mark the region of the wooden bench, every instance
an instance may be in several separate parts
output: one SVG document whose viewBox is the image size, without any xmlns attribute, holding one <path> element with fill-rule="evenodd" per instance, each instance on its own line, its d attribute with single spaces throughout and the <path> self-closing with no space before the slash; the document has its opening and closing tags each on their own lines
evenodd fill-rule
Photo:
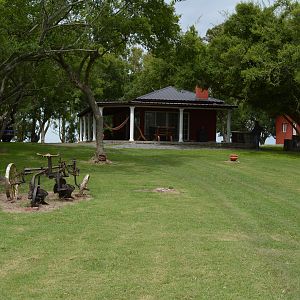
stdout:
<svg viewBox="0 0 300 300">
<path fill-rule="evenodd" d="M 175 133 L 175 128 L 173 127 L 165 127 L 159 126 L 161 127 L 157 127 L 154 136 L 155 136 L 155 140 L 160 141 L 161 139 L 161 137 L 165 137 L 167 141 L 168 140 L 173 141 L 174 131 Z"/>
</svg>

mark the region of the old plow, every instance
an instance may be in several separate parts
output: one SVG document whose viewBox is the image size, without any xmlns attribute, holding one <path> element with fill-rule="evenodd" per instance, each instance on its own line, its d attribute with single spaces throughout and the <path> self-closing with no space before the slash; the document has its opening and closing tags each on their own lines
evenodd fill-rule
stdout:
<svg viewBox="0 0 300 300">
<path fill-rule="evenodd" d="M 76 186 L 79 190 L 79 195 L 83 195 L 85 189 L 86 191 L 89 178 L 89 173 L 85 176 L 81 184 L 77 184 L 77 178 L 79 175 L 79 168 L 78 170 L 76 159 L 74 159 L 68 164 L 62 160 L 59 154 L 55 155 L 48 154 L 41 154 L 37 153 L 37 155 L 47 159 L 47 166 L 43 167 L 29 168 L 25 168 L 19 173 L 14 163 L 11 163 L 7 166 L 5 176 L 5 185 L 6 195 L 8 200 L 15 200 L 19 197 L 18 193 L 19 185 L 26 182 L 25 178 L 29 175 L 32 175 L 29 185 L 28 199 L 29 199 L 32 207 L 40 206 L 38 205 L 48 203 L 44 200 L 49 193 L 41 187 L 41 178 L 46 177 L 54 180 L 53 192 L 58 194 L 60 199 L 68 199 L 73 198 L 72 193 L 75 189 Z M 75 185 L 68 184 L 65 178 L 73 176 Z M 53 165 L 52 157 L 58 157 L 58 161 L 57 165 Z"/>
</svg>

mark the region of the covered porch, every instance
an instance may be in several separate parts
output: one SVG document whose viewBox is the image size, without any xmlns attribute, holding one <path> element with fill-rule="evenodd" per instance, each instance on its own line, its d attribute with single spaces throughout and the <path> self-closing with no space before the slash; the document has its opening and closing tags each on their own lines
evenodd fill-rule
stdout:
<svg viewBox="0 0 300 300">
<path fill-rule="evenodd" d="M 98 107 L 104 119 L 104 140 L 126 140 L 131 142 L 140 141 L 151 141 L 180 142 L 178 143 L 188 142 L 192 143 L 199 142 L 216 142 L 216 122 L 218 112 L 222 112 L 227 114 L 227 138 L 225 142 L 230 143 L 231 129 L 231 122 L 232 108 L 207 109 L 191 107 L 150 107 L 110 103 L 105 105 Z M 79 131 L 78 142 L 91 142 L 96 140 L 96 125 L 95 120 L 91 111 L 87 110 L 78 115 L 79 119 Z"/>
<path fill-rule="evenodd" d="M 232 110 L 237 106 L 227 104 L 222 100 L 210 97 L 208 91 L 197 87 L 195 93 L 189 91 L 176 89 L 175 87 L 171 86 L 154 91 L 128 102 L 112 101 L 103 101 L 98 103 L 99 110 L 104 119 L 104 139 L 127 140 L 131 142 L 138 141 L 156 141 L 177 142 L 181 143 L 186 142 L 216 142 L 217 114 L 221 112 L 227 114 L 227 123 L 226 142 L 230 144 L 231 130 L 231 120 Z M 78 114 L 79 120 L 79 142 L 94 141 L 96 138 L 96 126 L 90 107 Z"/>
</svg>

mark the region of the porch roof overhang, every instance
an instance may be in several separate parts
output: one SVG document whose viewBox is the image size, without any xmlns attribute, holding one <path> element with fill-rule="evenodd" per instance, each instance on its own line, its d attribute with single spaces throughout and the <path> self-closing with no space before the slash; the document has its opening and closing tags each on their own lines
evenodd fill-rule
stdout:
<svg viewBox="0 0 300 300">
<path fill-rule="evenodd" d="M 179 101 L 146 101 L 148 102 L 143 101 L 133 100 L 134 101 L 130 101 L 130 105 L 134 105 L 137 107 L 158 107 L 175 108 L 200 109 L 233 109 L 238 107 L 235 105 L 229 105 L 222 102 L 223 103 L 204 101 L 206 100 L 186 101 L 181 102 Z"/>
<path fill-rule="evenodd" d="M 145 101 L 133 100 L 128 102 L 114 101 L 107 101 L 97 102 L 97 106 L 105 108 L 128 108 L 132 106 L 146 108 L 162 108 L 177 109 L 182 108 L 186 109 L 213 110 L 230 110 L 234 109 L 238 107 L 237 105 L 231 105 L 223 103 L 209 102 L 201 100 L 191 101 L 181 101 L 183 102 L 177 101 Z M 78 117 L 81 117 L 90 112 L 91 112 L 91 108 L 86 108 L 78 114 Z"/>
</svg>

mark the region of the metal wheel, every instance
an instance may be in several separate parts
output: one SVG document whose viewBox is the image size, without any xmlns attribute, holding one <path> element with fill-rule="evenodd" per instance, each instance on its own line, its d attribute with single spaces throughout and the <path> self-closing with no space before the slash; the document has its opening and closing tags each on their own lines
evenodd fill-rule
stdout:
<svg viewBox="0 0 300 300">
<path fill-rule="evenodd" d="M 6 180 L 5 185 L 6 191 L 6 195 L 8 200 L 13 200 L 17 199 L 18 195 L 18 175 L 16 167 L 13 163 L 11 163 L 7 166 L 5 176 Z"/>
</svg>

